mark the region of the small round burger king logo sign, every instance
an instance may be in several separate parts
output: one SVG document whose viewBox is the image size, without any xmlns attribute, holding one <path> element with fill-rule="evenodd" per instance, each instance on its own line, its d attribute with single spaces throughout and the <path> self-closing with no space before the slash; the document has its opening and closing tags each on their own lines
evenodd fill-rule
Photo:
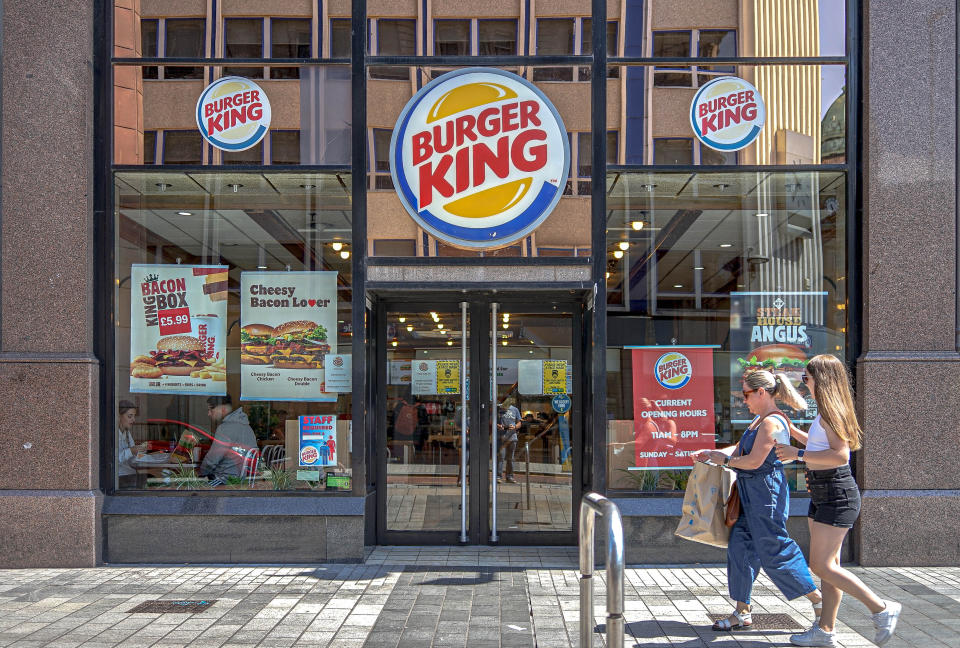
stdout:
<svg viewBox="0 0 960 648">
<path fill-rule="evenodd" d="M 692 377 L 692 366 L 688 358 L 679 352 L 670 352 L 661 356 L 657 361 L 654 368 L 655 378 L 660 385 L 668 389 L 678 389 L 685 386 L 689 382 Z"/>
<path fill-rule="evenodd" d="M 762 98 L 756 88 L 745 80 L 735 77 L 719 77 L 702 86 L 695 96 L 691 105 L 690 119 L 693 130 L 699 140 L 710 148 L 721 151 L 737 151 L 751 144 L 758 136 L 765 122 L 765 108 Z"/>
<path fill-rule="evenodd" d="M 496 69 L 470 68 L 447 73 L 425 86 L 406 105 L 393 132 L 390 150 L 391 174 L 400 199 L 415 221 L 433 236 L 461 247 L 474 248 L 502 247 L 529 234 L 544 221 L 560 199 L 566 182 L 570 156 L 565 128 L 556 109 L 537 87 L 515 74 Z"/>
<path fill-rule="evenodd" d="M 204 139 L 216 148 L 226 151 L 241 151 L 251 148 L 261 141 L 269 128 L 271 120 L 271 107 L 266 94 L 257 84 L 246 78 L 230 76 L 222 78 L 209 85 L 202 93 L 197 103 L 196 112 L 197 125 Z"/>
</svg>

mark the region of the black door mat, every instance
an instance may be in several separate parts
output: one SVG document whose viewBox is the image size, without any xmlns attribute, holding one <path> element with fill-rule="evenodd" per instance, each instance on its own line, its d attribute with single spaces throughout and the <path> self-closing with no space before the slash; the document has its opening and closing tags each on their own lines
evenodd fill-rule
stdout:
<svg viewBox="0 0 960 648">
<path fill-rule="evenodd" d="M 182 613 L 187 614 L 201 612 L 207 609 L 218 601 L 215 600 L 154 600 L 150 601 L 145 601 L 127 612 L 130 613 Z"/>
<path fill-rule="evenodd" d="M 781 613 L 752 613 L 752 625 L 745 630 L 782 630 L 805 629 L 789 615 Z M 728 618 L 730 615 L 725 615 L 711 614 L 710 617 L 713 622 Z"/>
</svg>

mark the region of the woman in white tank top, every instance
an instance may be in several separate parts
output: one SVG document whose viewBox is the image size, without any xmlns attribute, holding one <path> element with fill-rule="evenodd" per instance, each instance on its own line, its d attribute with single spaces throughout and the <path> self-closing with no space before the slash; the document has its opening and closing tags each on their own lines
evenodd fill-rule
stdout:
<svg viewBox="0 0 960 648">
<path fill-rule="evenodd" d="M 861 429 L 856 419 L 848 375 L 842 362 L 833 355 L 817 355 L 809 361 L 802 379 L 817 403 L 819 412 L 806 434 L 791 424 L 791 435 L 805 446 L 803 450 L 787 444 L 776 444 L 776 454 L 781 461 L 796 459 L 807 462 L 807 477 L 811 500 L 808 521 L 810 532 L 810 570 L 822 579 L 823 609 L 819 618 L 807 632 L 791 636 L 791 643 L 800 646 L 836 646 L 834 629 L 838 610 L 843 592 L 850 594 L 866 605 L 872 614 L 876 632 L 874 643 L 882 646 L 893 634 L 901 608 L 899 603 L 882 600 L 856 576 L 840 565 L 840 552 L 844 539 L 858 516 L 860 507 L 860 495 L 849 465 L 850 452 L 860 448 Z"/>
</svg>

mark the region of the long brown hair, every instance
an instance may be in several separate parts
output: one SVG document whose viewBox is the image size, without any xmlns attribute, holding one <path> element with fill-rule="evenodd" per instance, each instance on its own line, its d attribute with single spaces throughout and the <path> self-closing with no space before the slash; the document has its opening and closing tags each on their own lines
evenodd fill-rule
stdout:
<svg viewBox="0 0 960 648">
<path fill-rule="evenodd" d="M 780 400 L 792 408 L 803 411 L 807 408 L 807 403 L 792 384 L 787 376 L 783 373 L 775 374 L 765 370 L 755 370 L 744 373 L 743 382 L 751 389 L 757 389 L 762 388 L 776 399 Z"/>
<path fill-rule="evenodd" d="M 814 397 L 817 403 L 822 420 L 853 450 L 861 448 L 862 430 L 857 420 L 849 375 L 844 364 L 833 355 L 822 354 L 811 358 L 806 367 L 806 372 L 814 381 Z"/>
</svg>

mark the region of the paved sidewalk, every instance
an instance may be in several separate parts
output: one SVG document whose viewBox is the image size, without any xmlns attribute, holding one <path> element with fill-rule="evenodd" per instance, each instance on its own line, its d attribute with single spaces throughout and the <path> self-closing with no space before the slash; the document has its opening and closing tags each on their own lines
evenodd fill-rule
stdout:
<svg viewBox="0 0 960 648">
<path fill-rule="evenodd" d="M 567 548 L 508 548 L 378 547 L 360 565 L 279 566 L 111 566 L 94 569 L 0 570 L 0 646 L 120 647 L 172 646 L 290 646 L 379 648 L 533 646 L 556 648 L 577 645 L 579 612 L 575 549 Z M 735 633 L 713 633 L 709 628 L 711 616 L 728 613 L 725 571 L 721 566 L 668 568 L 636 566 L 626 570 L 626 602 L 627 646 L 739 647 L 789 646 L 790 625 L 808 627 L 813 615 L 806 599 L 785 602 L 766 577 L 759 578 L 755 591 L 755 612 L 785 616 L 769 618 L 775 627 Z M 890 648 L 960 646 L 960 568 L 856 568 L 856 573 L 882 596 L 903 602 L 905 610 Z M 860 603 L 845 599 L 840 611 L 839 638 L 841 646 L 871 646 L 872 623 Z M 138 604 L 155 599 L 217 602 L 195 613 L 131 613 Z M 603 624 L 604 582 L 598 572 L 595 595 L 597 622 Z M 595 635 L 595 645 L 603 645 L 602 635 Z"/>
</svg>

